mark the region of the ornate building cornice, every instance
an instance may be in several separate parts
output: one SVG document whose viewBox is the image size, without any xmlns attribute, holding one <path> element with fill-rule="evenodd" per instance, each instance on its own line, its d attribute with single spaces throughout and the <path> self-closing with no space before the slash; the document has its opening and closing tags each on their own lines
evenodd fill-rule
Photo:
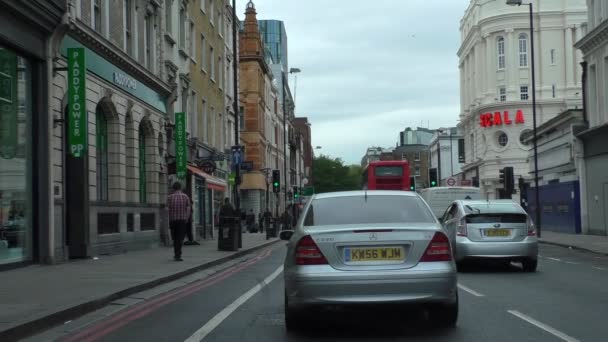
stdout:
<svg viewBox="0 0 608 342">
<path fill-rule="evenodd" d="M 169 96 L 171 93 L 171 86 L 163 81 L 151 71 L 146 68 L 134 60 L 122 50 L 106 39 L 87 25 L 78 20 L 71 19 L 70 24 L 70 28 L 69 33 L 81 43 L 113 64 L 127 72 L 146 85 L 164 96 Z"/>
</svg>

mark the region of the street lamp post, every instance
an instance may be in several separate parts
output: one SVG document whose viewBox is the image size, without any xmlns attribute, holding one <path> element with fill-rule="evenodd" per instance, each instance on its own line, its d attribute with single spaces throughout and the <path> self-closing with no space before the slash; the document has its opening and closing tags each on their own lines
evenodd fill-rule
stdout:
<svg viewBox="0 0 608 342">
<path fill-rule="evenodd" d="M 536 219 L 535 222 L 537 230 L 537 234 L 540 239 L 541 235 L 541 221 L 539 187 L 538 166 L 537 133 L 537 123 L 536 100 L 535 68 L 534 28 L 533 15 L 533 3 L 531 2 L 527 5 L 529 6 L 530 34 L 530 45 L 531 63 L 532 101 L 533 123 L 533 138 L 534 160 L 535 195 L 535 215 Z M 519 6 L 523 5 L 523 0 L 507 0 L 506 5 L 515 5 Z"/>
</svg>

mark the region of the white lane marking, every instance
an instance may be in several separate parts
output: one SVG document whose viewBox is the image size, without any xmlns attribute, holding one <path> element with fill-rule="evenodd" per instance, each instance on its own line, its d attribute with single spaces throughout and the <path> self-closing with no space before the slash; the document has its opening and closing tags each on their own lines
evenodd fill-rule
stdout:
<svg viewBox="0 0 608 342">
<path fill-rule="evenodd" d="M 281 266 L 262 281 L 246 292 L 225 308 L 194 333 L 192 336 L 185 340 L 185 342 L 200 342 L 218 326 L 237 309 L 246 302 L 263 288 L 269 284 L 283 272 L 283 266 Z"/>
<path fill-rule="evenodd" d="M 550 326 L 536 320 L 518 311 L 514 310 L 508 310 L 509 313 L 537 327 L 563 340 L 567 342 L 579 342 L 581 341 L 564 333 Z"/>
<path fill-rule="evenodd" d="M 456 285 L 462 290 L 469 293 L 470 294 L 477 297 L 483 297 L 484 295 L 463 285 L 461 284 Z"/>
<path fill-rule="evenodd" d="M 563 260 L 556 258 L 548 257 L 546 258 L 552 260 L 556 261 L 560 261 L 560 262 Z"/>
<path fill-rule="evenodd" d="M 608 271 L 608 268 L 605 268 L 593 266 L 592 268 L 595 269 L 599 270 Z"/>
</svg>

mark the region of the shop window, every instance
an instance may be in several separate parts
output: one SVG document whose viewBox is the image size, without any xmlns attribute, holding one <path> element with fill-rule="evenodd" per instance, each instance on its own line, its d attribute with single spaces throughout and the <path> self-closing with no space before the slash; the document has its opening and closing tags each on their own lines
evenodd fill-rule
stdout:
<svg viewBox="0 0 608 342">
<path fill-rule="evenodd" d="M 133 232 L 134 230 L 134 214 L 132 213 L 128 213 L 126 219 L 127 231 L 129 232 Z"/>
<path fill-rule="evenodd" d="M 28 61 L 13 51 L 0 45 L 0 198 L 0 264 L 20 262 L 31 258 L 32 234 L 32 206 L 31 199 L 34 195 L 32 191 L 32 174 L 37 174 L 32 168 L 31 142 L 32 100 L 36 94 L 32 94 L 31 72 L 32 68 Z"/>
<path fill-rule="evenodd" d="M 147 201 L 146 173 L 146 153 L 145 134 L 140 124 L 140 128 L 138 136 L 139 158 L 139 203 L 146 203 Z"/>
<path fill-rule="evenodd" d="M 96 111 L 96 178 L 97 182 L 96 186 L 97 190 L 97 201 L 108 201 L 108 123 L 105 115 L 99 104 Z"/>
<path fill-rule="evenodd" d="M 140 216 L 140 230 L 143 231 L 148 231 L 155 230 L 155 214 L 153 213 L 142 213 Z"/>
<path fill-rule="evenodd" d="M 119 233 L 119 213 L 97 213 L 97 230 L 99 235 L 108 234 L 112 234 Z"/>
</svg>

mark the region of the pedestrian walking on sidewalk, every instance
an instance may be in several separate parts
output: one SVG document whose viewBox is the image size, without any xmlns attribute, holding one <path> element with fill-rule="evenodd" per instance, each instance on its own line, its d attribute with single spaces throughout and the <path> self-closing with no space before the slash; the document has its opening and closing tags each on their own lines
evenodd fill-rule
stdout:
<svg viewBox="0 0 608 342">
<path fill-rule="evenodd" d="M 173 192 L 168 196 L 167 205 L 169 212 L 169 222 L 174 250 L 174 261 L 183 261 L 182 256 L 182 246 L 186 233 L 187 223 L 191 215 L 191 202 L 189 197 L 181 191 L 181 183 L 175 182 L 173 185 Z"/>
</svg>

